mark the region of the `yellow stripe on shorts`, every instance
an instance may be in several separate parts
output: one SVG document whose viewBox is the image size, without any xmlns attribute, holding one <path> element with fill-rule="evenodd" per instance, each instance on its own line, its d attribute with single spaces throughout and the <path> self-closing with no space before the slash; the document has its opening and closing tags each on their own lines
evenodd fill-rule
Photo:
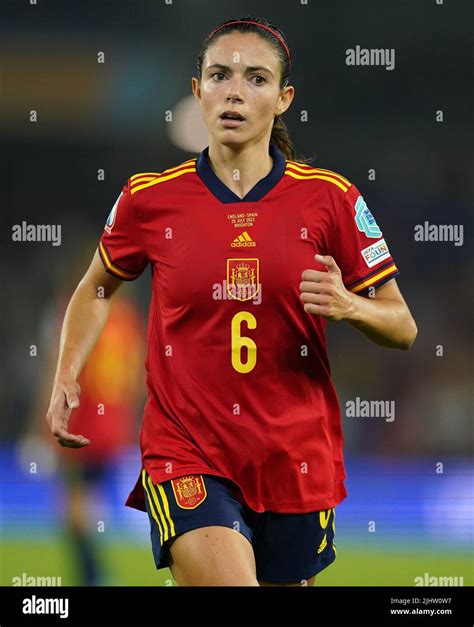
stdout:
<svg viewBox="0 0 474 627">
<path fill-rule="evenodd" d="M 170 536 L 172 537 L 176 535 L 174 524 L 172 519 L 170 513 L 169 503 L 164 489 L 162 485 L 158 483 L 158 489 L 163 501 L 164 509 L 169 525 L 170 529 Z"/>
<path fill-rule="evenodd" d="M 158 519 L 153 502 L 150 496 L 146 483 L 146 472 L 144 468 L 142 471 L 142 481 L 144 489 L 146 493 L 152 514 L 157 524 L 159 530 L 160 536 L 160 544 L 163 545 L 163 532 L 162 527 Z"/>
</svg>

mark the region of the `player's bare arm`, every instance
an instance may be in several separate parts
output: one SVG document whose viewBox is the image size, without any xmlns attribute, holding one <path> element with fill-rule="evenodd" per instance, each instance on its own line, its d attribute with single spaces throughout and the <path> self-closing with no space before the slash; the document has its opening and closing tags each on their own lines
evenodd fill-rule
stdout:
<svg viewBox="0 0 474 627">
<path fill-rule="evenodd" d="M 302 274 L 302 282 L 300 283 L 301 299 L 304 303 L 304 310 L 311 314 L 318 315 L 331 320 L 345 320 L 364 334 L 370 339 L 381 346 L 406 350 L 412 346 L 417 336 L 416 324 L 394 278 L 375 290 L 374 298 L 368 298 L 352 293 L 344 285 L 339 267 L 332 256 L 315 255 L 316 260 L 327 267 L 327 271 L 307 269 Z"/>
<path fill-rule="evenodd" d="M 77 287 L 69 303 L 62 326 L 60 339 L 59 356 L 53 384 L 53 389 L 46 420 L 54 436 L 61 446 L 80 448 L 91 443 L 84 435 L 68 433 L 68 424 L 71 411 L 79 406 L 80 388 L 77 380 L 91 352 L 98 340 L 108 317 L 112 296 L 123 282 L 106 272 L 97 250 L 90 266 Z"/>
</svg>

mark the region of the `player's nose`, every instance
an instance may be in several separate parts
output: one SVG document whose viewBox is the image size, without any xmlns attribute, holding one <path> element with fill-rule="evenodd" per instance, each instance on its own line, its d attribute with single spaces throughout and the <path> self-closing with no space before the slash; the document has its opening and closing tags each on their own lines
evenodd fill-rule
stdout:
<svg viewBox="0 0 474 627">
<path fill-rule="evenodd" d="M 238 100 L 242 101 L 243 97 L 243 78 L 235 75 L 228 81 L 227 86 L 226 99 L 227 101 L 232 100 Z"/>
</svg>

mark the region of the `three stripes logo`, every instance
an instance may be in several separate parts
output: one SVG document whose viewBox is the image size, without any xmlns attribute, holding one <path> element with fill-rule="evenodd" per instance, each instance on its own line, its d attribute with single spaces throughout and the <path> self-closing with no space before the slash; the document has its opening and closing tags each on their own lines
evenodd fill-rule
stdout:
<svg viewBox="0 0 474 627">
<path fill-rule="evenodd" d="M 244 232 L 240 234 L 237 238 L 235 238 L 231 244 L 231 247 L 255 247 L 256 243 L 251 237 L 246 230 Z"/>
</svg>

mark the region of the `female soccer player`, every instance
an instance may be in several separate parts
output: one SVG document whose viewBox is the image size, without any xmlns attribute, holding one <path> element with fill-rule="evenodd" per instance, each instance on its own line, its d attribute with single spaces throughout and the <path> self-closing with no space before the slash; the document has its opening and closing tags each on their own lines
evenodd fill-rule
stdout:
<svg viewBox="0 0 474 627">
<path fill-rule="evenodd" d="M 334 507 L 346 497 L 340 411 L 326 352 L 325 332 L 326 320 L 346 321 L 379 345 L 407 350 L 415 340 L 417 328 L 394 278 L 399 274 L 379 227 L 357 188 L 340 174 L 295 161 L 294 150 L 281 117 L 294 99 L 294 87 L 289 84 L 291 53 L 282 31 L 265 19 L 246 17 L 221 24 L 204 39 L 192 88 L 209 132 L 209 146 L 197 157 L 164 171 L 135 174 L 128 180 L 110 214 L 93 261 L 70 301 L 63 325 L 57 370 L 47 420 L 60 445 L 79 448 L 89 444 L 87 437 L 67 432 L 70 412 L 80 404 L 77 378 L 107 319 L 111 296 L 125 280 L 135 280 L 150 264 L 152 289 L 146 365 L 148 394 L 141 435 L 142 471 L 126 504 L 149 512 L 152 546 L 157 568 L 169 566 L 179 585 L 313 585 L 316 574 L 334 560 Z"/>
</svg>

